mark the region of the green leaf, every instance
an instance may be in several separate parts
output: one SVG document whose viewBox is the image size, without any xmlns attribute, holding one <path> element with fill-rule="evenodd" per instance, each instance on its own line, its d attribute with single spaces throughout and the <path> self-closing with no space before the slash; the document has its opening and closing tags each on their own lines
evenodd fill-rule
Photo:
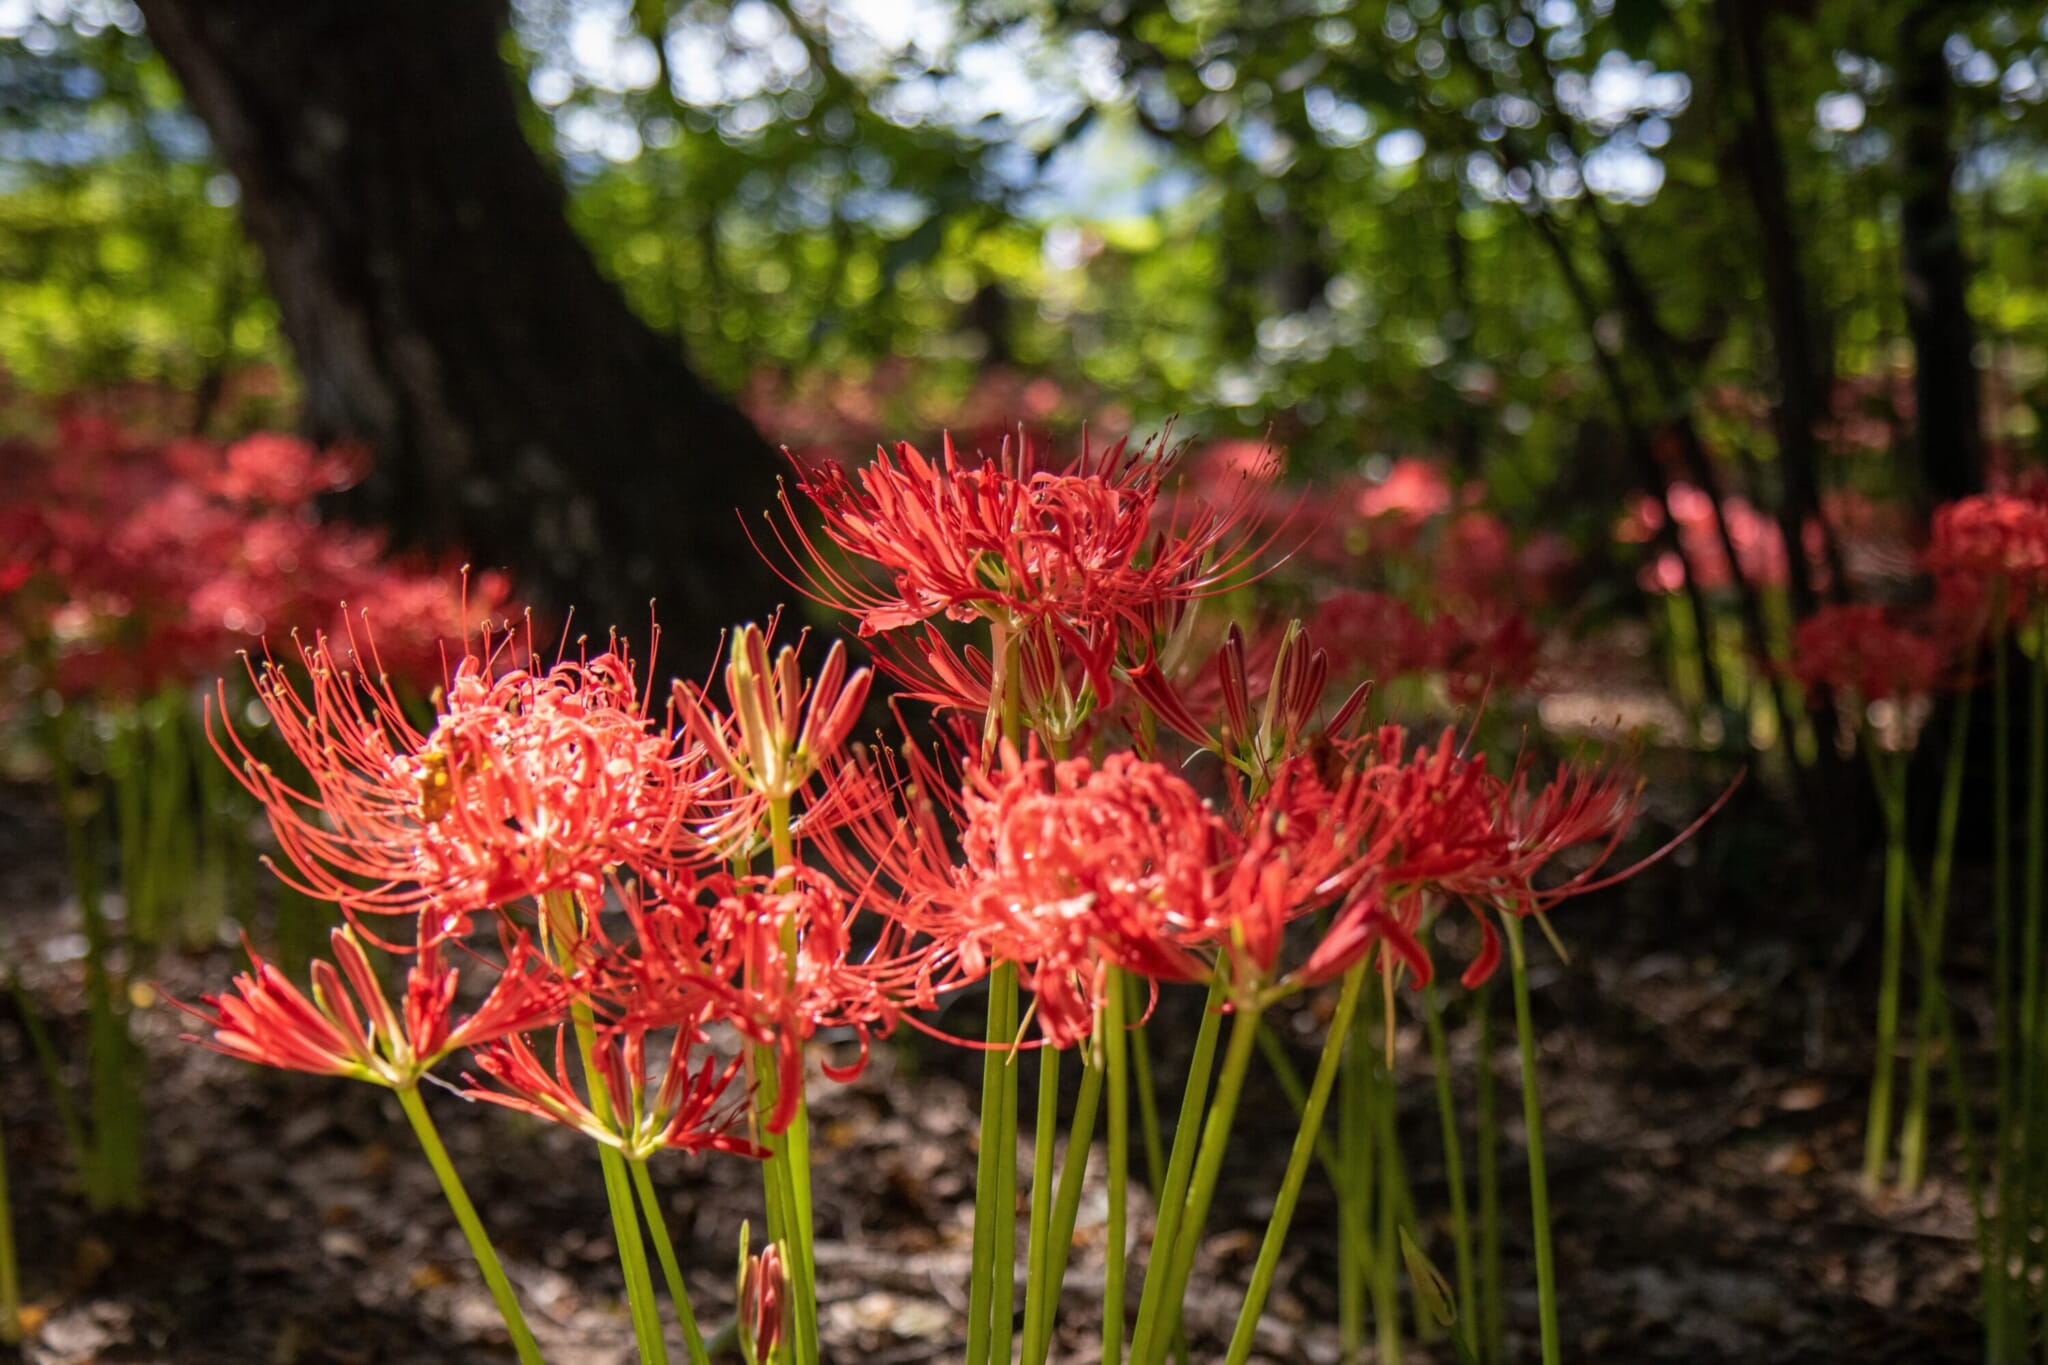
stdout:
<svg viewBox="0 0 2048 1365">
<path fill-rule="evenodd" d="M 1444 1276 L 1417 1245 L 1406 1227 L 1397 1227 L 1403 1258 L 1418 1300 L 1439 1324 L 1447 1328 L 1455 1324 L 1458 1316 L 1452 1289 Z"/>
</svg>

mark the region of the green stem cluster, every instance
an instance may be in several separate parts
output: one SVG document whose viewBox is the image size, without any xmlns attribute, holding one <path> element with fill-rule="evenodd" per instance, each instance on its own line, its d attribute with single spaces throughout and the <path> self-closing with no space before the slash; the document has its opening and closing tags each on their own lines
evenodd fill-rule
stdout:
<svg viewBox="0 0 2048 1365">
<path fill-rule="evenodd" d="M 1010 1065 L 1012 1042 L 1018 1028 L 1018 990 L 1015 964 L 1004 962 L 991 972 L 984 1048 L 973 1252 L 966 1359 L 969 1365 L 988 1365 L 997 1331 L 1001 1334 L 1003 1360 L 1009 1360 L 1012 1323 L 1007 1308 L 1014 1294 L 1015 1071 Z M 1006 1196 L 1003 1173 L 1006 1167 L 1012 1174 L 1007 1196 L 1008 1217 L 1002 1216 Z"/>
<path fill-rule="evenodd" d="M 1366 968 L 1363 961 L 1346 974 L 1311 1084 L 1301 1107 L 1301 1117 L 1270 1222 L 1260 1248 L 1250 1285 L 1229 1345 L 1226 1365 L 1242 1365 L 1249 1359 L 1257 1327 L 1322 1128 L 1322 1120 L 1350 1034 Z"/>
<path fill-rule="evenodd" d="M 705 1350 L 655 1190 L 643 1162 L 631 1160 L 609 1143 L 598 1144 L 600 1165 L 641 1365 L 666 1365 L 668 1357 L 665 1333 L 642 1228 L 642 1213 L 663 1263 L 664 1274 L 693 1365 L 707 1365 Z M 571 1002 L 570 1014 L 589 1107 L 599 1123 L 610 1123 L 615 1115 L 595 1061 L 596 1029 L 594 1013 L 588 1001 L 579 998 Z M 574 934 L 586 932 L 573 894 L 553 891 L 543 898 L 542 919 L 565 971 L 574 961 Z"/>
<path fill-rule="evenodd" d="M 48 736 L 61 823 L 85 932 L 85 979 L 88 1013 L 88 1126 L 82 1125 L 76 1157 L 89 1205 L 98 1210 L 140 1208 L 143 1201 L 142 1150 L 145 1122 L 142 1101 L 141 1058 L 129 1031 L 127 989 L 110 965 L 114 944 L 102 901 L 99 855 L 71 765 L 74 712 L 69 706 L 51 719 Z"/>
<path fill-rule="evenodd" d="M 1915 921 L 1920 975 L 1914 1025 L 1915 1048 L 1909 1075 L 1907 1102 L 1901 1131 L 1900 1183 L 1906 1190 L 1917 1190 L 1924 1180 L 1928 1149 L 1928 1125 L 1932 1064 L 1937 1052 L 1959 1063 L 1953 1040 L 1943 1036 L 1947 1015 L 1943 983 L 1944 940 L 1970 724 L 1970 693 L 1961 693 L 1950 718 L 1951 725 L 1937 820 L 1936 837 L 1925 901 Z"/>
</svg>

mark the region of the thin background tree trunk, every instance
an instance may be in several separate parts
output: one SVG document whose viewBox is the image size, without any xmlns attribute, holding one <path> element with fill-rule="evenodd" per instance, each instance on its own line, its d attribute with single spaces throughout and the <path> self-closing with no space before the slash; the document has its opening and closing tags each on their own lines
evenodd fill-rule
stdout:
<svg viewBox="0 0 2048 1365">
<path fill-rule="evenodd" d="M 1901 242 L 1906 313 L 1916 357 L 1916 416 L 1921 494 L 1930 505 L 1981 490 L 1986 475 L 1979 380 L 1973 353 L 1977 334 L 1967 303 L 1969 269 L 1954 203 L 1955 154 L 1953 149 L 1954 93 L 1943 44 L 1964 17 L 1964 7 L 1947 0 L 1914 0 L 1901 23 L 1898 70 Z"/>
</svg>

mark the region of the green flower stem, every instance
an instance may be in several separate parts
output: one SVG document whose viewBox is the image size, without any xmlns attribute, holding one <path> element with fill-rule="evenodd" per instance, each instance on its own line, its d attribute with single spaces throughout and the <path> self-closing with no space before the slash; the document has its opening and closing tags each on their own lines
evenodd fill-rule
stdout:
<svg viewBox="0 0 2048 1365">
<path fill-rule="evenodd" d="M 770 1156 L 762 1162 L 766 1221 L 769 1240 L 782 1244 L 791 1305 L 799 1301 L 814 1302 L 810 1285 L 799 1281 L 789 1230 L 801 1223 L 789 1163 L 775 1158 L 780 1144 L 766 1136 L 766 1124 L 778 1101 L 777 1061 L 773 1046 L 759 1044 L 753 1053 L 756 1101 L 755 1122 Z M 793 1326 L 774 1365 L 783 1365 L 803 1359 L 815 1361 L 816 1357 L 800 1357 L 805 1344 L 799 1326 Z M 798 1131 L 795 1119 L 781 1139 L 786 1144 L 790 1133 Z M 800 1323 L 803 1317 L 792 1308 L 790 1315 L 793 1323 Z"/>
<path fill-rule="evenodd" d="M 1143 1022 L 1146 1012 L 1145 994 L 1148 985 L 1139 977 L 1126 975 L 1124 979 L 1127 991 L 1126 1016 L 1131 1022 L 1127 1030 L 1132 1064 L 1132 1081 L 1136 1094 L 1146 1162 L 1146 1182 L 1155 1192 L 1164 1181 L 1165 1157 L 1151 1059 L 1147 1024 Z"/>
<path fill-rule="evenodd" d="M 1048 1046 L 1038 1051 L 1038 1092 L 1035 1119 L 1033 1175 L 1030 1190 L 1030 1221 L 1027 1239 L 1027 1269 L 1022 1360 L 1034 1360 L 1048 1319 L 1045 1300 L 1054 1193 L 1054 1149 L 1057 1133 L 1057 1113 L 1061 1054 Z"/>
<path fill-rule="evenodd" d="M 478 1215 L 450 1159 L 416 1086 L 407 1086 L 394 1091 L 431 1166 L 507 1328 L 521 1365 L 541 1365 L 542 1357 L 519 1306 L 515 1294 Z"/>
<path fill-rule="evenodd" d="M 1005 1363 L 1011 1360 L 1014 1322 L 1019 1104 L 1019 1070 L 1014 1049 L 1002 1055 L 1001 1080 L 1002 1117 L 1001 1141 L 998 1149 L 997 1184 L 991 1266 L 993 1295 L 991 1303 L 991 1357 Z M 1013 1042 L 1020 1028 L 1020 1005 L 1015 974 L 1010 978 L 1005 1017 L 1005 1037 Z"/>
<path fill-rule="evenodd" d="M 1317 1161 L 1337 1198 L 1341 1232 L 1349 1232 L 1362 1248 L 1368 1239 L 1357 1203 L 1348 1193 L 1347 1176 L 1338 1143 L 1332 1141 L 1326 1123 L 1314 1133 L 1314 1150 Z M 1262 1021 L 1259 1037 L 1259 1047 L 1299 1122 L 1305 1111 L 1309 1091 L 1269 1021 Z M 1340 1083 L 1338 1090 L 1338 1104 L 1341 1112 L 1343 1091 Z"/>
<path fill-rule="evenodd" d="M 2048 1037 L 2044 1037 L 2041 967 L 2044 890 L 2044 841 L 2048 841 L 2048 606 L 2035 612 L 2033 666 L 2030 681 L 2027 824 L 2025 841 L 2021 1006 L 2025 1044 L 2021 1061 L 2022 1200 L 2024 1262 L 2023 1279 L 2031 1285 L 2042 1262 L 2044 1246 L 2032 1233 L 2043 1217 L 2044 1175 L 2044 1100 L 2048 1100 L 2042 1069 L 2048 1062 Z M 2048 1348 L 2048 1333 L 2043 1334 L 2043 1345 Z"/>
<path fill-rule="evenodd" d="M 1505 912 L 1502 917 L 1510 949 L 1512 985 L 1515 1007 L 1529 1171 L 1533 1236 L 1538 1283 L 1542 1365 L 1560 1365 L 1561 1351 L 1554 1261 L 1550 1227 L 1548 1187 L 1543 1148 L 1541 1103 L 1538 1088 L 1536 1042 L 1531 1012 L 1527 969 L 1519 917 Z"/>
<path fill-rule="evenodd" d="M 2010 1254 L 2018 1239 L 2019 1217 L 2017 1190 L 2016 1058 L 2013 971 L 2011 729 L 2009 643 L 2000 631 L 1993 647 L 1994 707 L 1993 909 L 1995 954 L 1993 966 L 1997 1039 L 1997 1117 L 1995 1151 L 1999 1186 L 1997 1231 L 1993 1239 L 1994 1256 L 1986 1263 L 1984 1279 L 1987 1348 L 1990 1359 L 2007 1359 L 2012 1328 L 2011 1309 L 2014 1298 Z M 2002 582 L 1994 584 L 1991 620 L 2001 623 L 2005 617 L 2005 589 Z"/>
<path fill-rule="evenodd" d="M 643 1365 L 667 1365 L 666 1348 L 635 1202 L 623 1155 L 609 1144 L 600 1143 L 597 1150 L 637 1343 Z M 612 1119 L 611 1103 L 594 1062 L 596 1034 L 594 1014 L 589 1000 L 579 997 L 571 1002 L 570 1012 L 590 1109 L 601 1124 Z M 577 905 L 571 892 L 548 892 L 543 898 L 542 919 L 553 939 L 559 964 L 566 973 L 574 967 Z"/>
<path fill-rule="evenodd" d="M 1130 1360 L 1137 1365 L 1140 1345 L 1148 1345 L 1162 1310 L 1162 1301 L 1182 1214 L 1221 1028 L 1225 972 L 1220 964 L 1209 989 L 1189 1066 L 1163 1185 L 1156 1192 L 1157 1216 L 1144 1277 Z"/>
<path fill-rule="evenodd" d="M 1865 735 L 1865 745 L 1880 793 L 1886 830 L 1886 845 L 1880 986 L 1876 1033 L 1876 1055 L 1866 1121 L 1862 1183 L 1867 1193 L 1876 1193 L 1882 1183 L 1890 1147 L 1901 971 L 1903 954 L 1905 885 L 1908 877 L 1903 756 L 1888 760 L 1876 751 L 1874 735 Z"/>
<path fill-rule="evenodd" d="M 1475 1104 L 1477 1116 L 1476 1160 L 1480 1210 L 1480 1359 L 1490 1363 L 1504 1360 L 1503 1278 L 1501 1252 L 1499 1186 L 1499 1123 L 1493 1057 L 1493 1029 L 1492 988 L 1490 982 L 1473 993 L 1472 1000 L 1477 1026 L 1476 1047 Z"/>
<path fill-rule="evenodd" d="M 20 1312 L 20 1294 L 16 1248 L 14 1243 L 13 1222 L 7 1180 L 4 1131 L 0 1131 L 0 1344 L 12 1344 L 20 1341 L 23 1334 Z"/>
<path fill-rule="evenodd" d="M 1104 1085 L 1104 1066 L 1084 1056 L 1084 1069 L 1070 1129 L 1064 1166 L 1061 1173 L 1047 1248 L 1046 1291 L 1041 1311 L 1038 1355 L 1024 1355 L 1024 1365 L 1043 1365 L 1050 1353 L 1058 1307 L 1066 1274 L 1095 1124 Z"/>
<path fill-rule="evenodd" d="M 1005 1139 L 1003 1090 L 1011 1039 L 1009 1012 L 1016 998 L 1016 969 L 1013 963 L 998 963 L 989 979 L 980 1115 L 980 1142 L 977 1159 L 976 1202 L 966 1358 L 968 1365 L 986 1365 L 990 1358 L 993 1321 L 997 1185 L 1000 1177 L 1000 1149 Z"/>
<path fill-rule="evenodd" d="M 1966 757 L 1971 695 L 1966 689 L 1959 694 L 1950 717 L 1951 735 L 1945 759 L 1934 849 L 1925 906 L 1920 917 L 1919 952 L 1920 976 L 1914 1026 L 1915 1049 L 1909 1074 L 1908 1095 L 1901 1134 L 1900 1183 L 1907 1190 L 1917 1190 L 1924 1180 L 1932 1061 L 1937 1048 L 1937 1016 L 1943 1004 L 1943 944 Z"/>
<path fill-rule="evenodd" d="M 9 968 L 8 989 L 16 1014 L 48 1088 L 65 1143 L 82 1179 L 91 1167 L 91 1153 L 86 1126 L 67 1080 L 64 1060 L 58 1051 L 48 1029 L 22 984 L 17 969 Z"/>
<path fill-rule="evenodd" d="M 1964 1158 L 1965 1187 L 1973 1214 L 1980 1254 L 1989 1265 L 1992 1255 L 1990 1240 L 1992 1230 L 1987 1214 L 1984 1189 L 1982 1155 L 1976 1142 L 1975 1125 L 1971 1110 L 1973 1101 L 1963 1069 L 1951 1012 L 1944 992 L 1935 994 L 1929 1033 L 1932 1047 L 1944 1057 L 1949 1094 Z M 1917 888 L 1909 879 L 1909 921 L 1916 934 L 1924 943 L 1928 932 L 1928 917 Z"/>
<path fill-rule="evenodd" d="M 1332 1180 L 1340 1203 L 1338 1312 L 1341 1357 L 1347 1362 L 1356 1362 L 1364 1351 L 1367 1289 L 1374 1277 L 1371 1223 L 1377 1168 L 1373 1156 L 1374 1137 L 1367 1104 L 1370 1094 L 1367 1043 L 1354 1037 L 1343 1052 L 1338 1103 L 1338 1149 L 1341 1154 L 1340 1177 Z"/>
<path fill-rule="evenodd" d="M 1108 1098 L 1108 1223 L 1106 1231 L 1102 1358 L 1104 1365 L 1114 1365 L 1121 1360 L 1124 1340 L 1127 1269 L 1127 1217 L 1129 1138 L 1129 1085 L 1125 1028 L 1125 993 L 1120 971 L 1109 968 L 1102 1034 Z"/>
<path fill-rule="evenodd" d="M 772 1152 L 774 1144 L 766 1132 L 768 1121 L 776 1105 L 778 1068 L 773 1047 L 766 1044 L 755 1044 L 751 1051 L 754 1108 L 753 1119 L 756 1141 Z M 764 1194 L 764 1221 L 769 1242 L 780 1243 L 785 1239 L 789 1200 L 786 1189 L 785 1168 L 771 1159 L 764 1159 L 762 1163 Z"/>
<path fill-rule="evenodd" d="M 799 1093 L 793 1118 L 775 1151 L 775 1158 L 786 1167 L 787 1215 L 784 1243 L 793 1250 L 794 1283 L 792 1297 L 797 1365 L 810 1365 L 821 1360 L 818 1331 L 814 1242 L 813 1194 L 807 1097 Z"/>
<path fill-rule="evenodd" d="M 1147 994 L 1151 986 L 1141 978 L 1127 974 L 1125 978 L 1129 993 L 1126 1003 L 1127 1030 L 1132 1062 L 1131 1086 L 1136 1092 L 1146 1163 L 1145 1179 L 1149 1189 L 1156 1193 L 1164 1183 L 1166 1162 L 1146 1024 L 1141 1022 L 1147 1011 Z M 1185 1365 L 1188 1355 L 1184 1334 L 1176 1330 L 1173 1349 L 1176 1360 Z"/>
<path fill-rule="evenodd" d="M 1364 1084 L 1362 1113 L 1372 1129 L 1367 1160 L 1377 1160 L 1374 1238 L 1363 1268 L 1370 1280 L 1378 1365 L 1400 1365 L 1404 1355 L 1400 1321 L 1398 1225 L 1409 1212 L 1395 1126 L 1395 1096 L 1391 1069 L 1382 1066 L 1383 1049 L 1369 1047 L 1364 1037 L 1352 1039 Z M 1383 1003 L 1389 1002 L 1387 982 L 1383 976 L 1378 983 Z M 1386 1043 L 1392 1044 L 1390 1027 Z"/>
<path fill-rule="evenodd" d="M 600 1162 L 642 1365 L 667 1365 L 667 1350 L 638 1216 L 623 1155 L 609 1144 L 599 1144 Z M 604 1119 L 597 1097 L 603 1092 L 590 1067 L 590 1049 L 584 1046 L 586 1084 L 592 1093 L 592 1108 Z M 578 1030 L 580 1043 L 584 1027 L 579 1020 Z"/>
<path fill-rule="evenodd" d="M 1256 1043 L 1260 1015 L 1257 1009 L 1242 1005 L 1234 1011 L 1230 1037 L 1218 1075 L 1215 1095 L 1208 1109 L 1169 1259 L 1154 1333 L 1148 1342 L 1141 1322 L 1131 1358 L 1133 1365 L 1160 1365 L 1168 1354 L 1172 1332 L 1179 1324 L 1186 1288 L 1222 1166 L 1243 1083 Z M 1156 1261 L 1147 1268 L 1146 1290 L 1160 1268 Z"/>
<path fill-rule="evenodd" d="M 796 1365 L 812 1365 L 820 1359 L 817 1316 L 812 1187 L 807 1099 L 800 1082 L 792 1121 L 773 1148 L 767 1163 L 776 1167 L 783 1185 L 784 1217 L 781 1236 L 790 1259 L 792 1350 Z M 778 889 L 789 889 L 793 880 L 778 874 L 796 864 L 790 799 L 780 798 L 768 802 L 768 824 Z M 799 948 L 795 923 L 788 920 L 781 928 L 782 947 L 792 978 L 796 972 Z"/>
<path fill-rule="evenodd" d="M 1346 973 L 1335 1010 L 1306 1099 L 1281 1186 L 1228 1349 L 1226 1365 L 1244 1365 L 1250 1356 L 1256 1331 L 1322 1127 L 1322 1121 L 1356 1009 L 1366 967 L 1362 961 Z"/>
<path fill-rule="evenodd" d="M 645 1159 L 628 1159 L 628 1169 L 663 1272 L 670 1297 L 675 1308 L 692 1365 L 709 1365 L 709 1355 L 701 1333 L 668 1229 L 665 1215 Z"/>
<path fill-rule="evenodd" d="M 1425 1024 L 1432 1061 L 1452 1219 L 1458 1301 L 1464 1307 L 1455 1329 L 1475 1355 L 1479 1348 L 1479 1326 L 1475 1312 L 1478 1303 L 1476 1271 L 1456 1106 L 1452 1087 L 1447 1038 L 1433 981 L 1423 987 Z"/>
</svg>

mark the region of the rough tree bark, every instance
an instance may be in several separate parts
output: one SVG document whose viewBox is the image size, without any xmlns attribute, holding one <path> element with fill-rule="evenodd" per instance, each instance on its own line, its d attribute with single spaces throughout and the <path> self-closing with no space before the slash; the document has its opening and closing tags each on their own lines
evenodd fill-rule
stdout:
<svg viewBox="0 0 2048 1365">
<path fill-rule="evenodd" d="M 772 495 L 776 457 L 744 415 L 691 374 L 677 345 L 638 321 L 567 226 L 563 189 L 523 136 L 518 93 L 500 53 L 507 29 L 503 0 L 141 0 L 149 30 L 240 185 L 243 219 L 260 252 L 304 381 L 306 426 L 316 439 L 361 439 L 377 453 L 375 469 L 349 509 L 391 527 L 405 543 L 461 545 L 480 564 L 508 564 L 529 593 L 578 609 L 578 623 L 595 638 L 613 624 L 643 635 L 651 598 L 674 633 L 695 642 L 785 596 L 749 545 L 735 509 L 764 509 Z"/>
<path fill-rule="evenodd" d="M 1974 359 L 1975 329 L 1967 304 L 1968 267 L 1953 199 L 1956 160 L 1951 141 L 1955 98 L 1943 45 L 1963 15 L 1954 0 L 1917 0 L 1908 7 L 1899 31 L 1898 102 L 1901 215 L 1900 228 L 1906 314 L 1916 356 L 1915 378 L 1920 481 L 1923 498 L 1932 504 L 1982 489 L 1985 471 L 1979 380 Z"/>
</svg>

